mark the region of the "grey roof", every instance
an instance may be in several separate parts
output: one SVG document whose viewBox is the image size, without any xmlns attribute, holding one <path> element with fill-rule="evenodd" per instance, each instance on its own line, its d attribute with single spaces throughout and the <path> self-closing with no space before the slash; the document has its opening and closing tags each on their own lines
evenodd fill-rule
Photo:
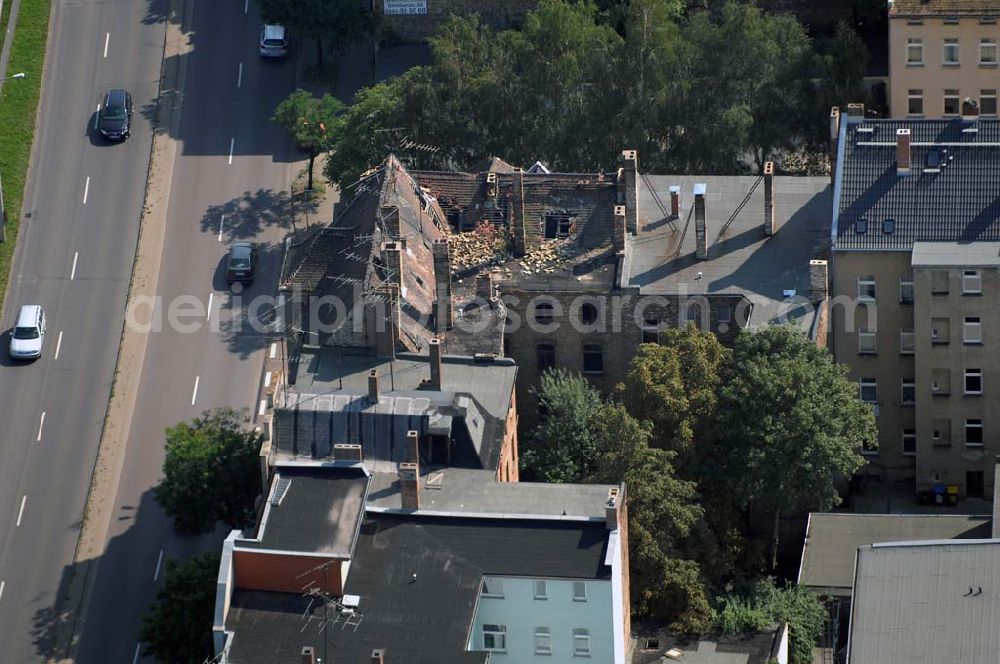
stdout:
<svg viewBox="0 0 1000 664">
<path fill-rule="evenodd" d="M 838 164 L 838 199 L 835 203 L 833 239 L 835 250 L 909 251 L 916 241 L 942 241 L 951 242 L 1000 241 L 1000 121 L 990 120 L 967 122 L 960 120 L 868 120 L 857 122 L 845 119 L 841 132 L 842 157 Z M 896 155 L 896 131 L 901 128 L 911 129 L 911 171 L 909 175 L 897 176 Z M 928 156 L 936 156 L 945 167 L 936 172 L 928 164 Z M 883 231 L 886 218 L 894 221 L 891 234 Z"/>
<path fill-rule="evenodd" d="M 876 544 L 862 547 L 858 551 L 850 629 L 848 663 L 853 664 L 937 664 L 941 662 L 996 663 L 1000 652 L 1000 540 L 944 541 Z"/>
<path fill-rule="evenodd" d="M 984 538 L 990 536 L 990 516 L 945 514 L 910 515 L 892 514 L 812 513 L 809 517 L 799 573 L 798 583 L 829 594 L 849 597 L 854 583 L 854 565 L 858 547 L 882 541 L 906 541 Z"/>
<path fill-rule="evenodd" d="M 293 466 L 279 465 L 275 472 L 256 540 L 236 540 L 236 548 L 331 554 L 350 558 L 363 512 L 370 479 L 360 467 L 348 468 L 324 466 Z"/>
<path fill-rule="evenodd" d="M 644 630 L 640 627 L 638 631 L 639 638 L 631 660 L 631 664 L 661 664 L 672 662 L 678 662 L 682 664 L 769 664 L 775 646 L 777 628 L 759 634 L 731 636 L 721 636 L 711 639 L 700 639 L 696 642 L 682 642 L 664 629 L 653 632 Z M 642 648 L 648 638 L 655 638 L 659 643 L 659 648 Z M 684 653 L 675 659 L 666 657 L 666 651 L 677 648 Z"/>
<path fill-rule="evenodd" d="M 810 260 L 818 257 L 829 234 L 831 194 L 828 178 L 775 176 L 776 222 L 779 230 L 770 238 L 764 235 L 764 187 L 757 176 L 663 176 L 645 175 L 639 181 L 639 233 L 631 241 L 626 261 L 628 285 L 639 288 L 641 294 L 662 295 L 728 294 L 747 297 L 757 305 L 752 323 L 765 322 L 789 308 L 783 291 L 794 290 L 800 296 L 808 297 Z M 696 237 L 693 214 L 694 184 L 706 184 L 706 221 L 709 259 L 696 259 Z M 668 222 L 659 202 L 669 206 L 670 186 L 680 186 L 680 219 Z"/>
<path fill-rule="evenodd" d="M 895 0 L 890 6 L 890 15 L 897 16 L 952 15 L 976 15 L 995 16 L 1000 13 L 1000 8 L 995 0 Z"/>
<path fill-rule="evenodd" d="M 225 626 L 235 633 L 229 659 L 233 664 L 293 663 L 302 646 L 315 645 L 318 656 L 327 651 L 333 662 L 367 662 L 374 648 L 384 648 L 394 661 L 428 664 L 465 664 L 486 662 L 485 654 L 465 652 L 483 575 L 592 579 L 610 579 L 610 569 L 603 564 L 609 535 L 603 524 L 580 522 L 557 522 L 451 518 L 367 514 L 347 579 L 345 593 L 360 596 L 357 629 L 329 620 L 327 629 L 320 629 L 322 608 L 295 594 L 236 591 Z"/>
<path fill-rule="evenodd" d="M 913 246 L 913 250 L 911 262 L 913 267 L 993 267 L 1000 266 L 1000 242 L 975 242 L 966 244 L 950 242 L 916 242 Z"/>
<path fill-rule="evenodd" d="M 492 471 L 457 468 L 444 468 L 429 473 L 421 478 L 421 509 L 440 512 L 510 515 L 539 515 L 557 519 L 562 516 L 603 520 L 610 485 L 560 484 L 525 482 L 496 482 Z M 400 502 L 397 475 L 388 473 L 376 473 L 372 477 L 368 506 L 380 508 L 399 508 Z"/>
<path fill-rule="evenodd" d="M 335 443 L 354 443 L 362 445 L 365 463 L 375 469 L 394 473 L 397 463 L 407 461 L 406 433 L 411 430 L 449 435 L 452 442 L 453 465 L 496 470 L 512 396 L 517 369 L 512 360 L 443 356 L 442 391 L 427 390 L 423 383 L 430 376 L 428 356 L 400 352 L 395 361 L 368 356 L 343 355 L 333 348 L 304 354 L 297 371 L 296 382 L 277 392 L 274 411 L 274 448 L 282 458 L 330 458 Z M 369 369 L 379 370 L 382 393 L 378 404 L 369 403 L 367 396 Z M 378 461 L 389 462 L 383 469 Z"/>
</svg>

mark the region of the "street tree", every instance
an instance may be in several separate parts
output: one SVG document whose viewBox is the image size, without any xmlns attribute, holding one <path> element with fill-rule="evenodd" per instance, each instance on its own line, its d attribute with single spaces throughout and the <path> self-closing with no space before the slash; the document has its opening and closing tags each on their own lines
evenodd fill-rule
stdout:
<svg viewBox="0 0 1000 664">
<path fill-rule="evenodd" d="M 174 519 L 175 527 L 182 532 L 198 533 L 211 532 L 220 520 L 232 528 L 245 527 L 253 521 L 255 500 L 260 491 L 259 452 L 264 436 L 249 427 L 243 412 L 228 408 L 205 411 L 190 422 L 182 422 L 166 430 L 166 455 L 163 467 L 164 477 L 154 489 L 154 495 L 166 513 Z"/>
<path fill-rule="evenodd" d="M 345 106 L 330 94 L 326 94 L 319 98 L 304 90 L 297 89 L 277 106 L 271 120 L 286 130 L 293 141 L 300 149 L 307 151 L 309 155 L 308 176 L 308 190 L 313 191 L 313 170 L 315 158 L 321 153 L 331 148 L 339 131 Z"/>
<path fill-rule="evenodd" d="M 164 583 L 157 593 L 157 599 L 143 620 L 139 638 L 143 645 L 143 654 L 166 664 L 188 664 L 207 661 L 214 655 L 212 634 L 217 576 L 219 571 L 220 558 L 218 554 L 204 554 L 184 563 L 170 558 L 166 562 Z"/>
<path fill-rule="evenodd" d="M 338 50 L 353 42 L 367 31 L 371 24 L 371 15 L 362 3 L 352 0 L 256 0 L 263 19 L 266 23 L 283 25 L 308 38 L 315 41 L 317 66 L 322 70 L 324 54 L 324 40 Z"/>
</svg>

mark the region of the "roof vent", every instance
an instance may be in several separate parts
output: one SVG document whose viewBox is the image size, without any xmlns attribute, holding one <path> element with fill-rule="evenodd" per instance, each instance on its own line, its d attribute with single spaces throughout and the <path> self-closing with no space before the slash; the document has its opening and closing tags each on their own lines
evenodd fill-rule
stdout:
<svg viewBox="0 0 1000 664">
<path fill-rule="evenodd" d="M 889 235 L 893 234 L 895 227 L 895 220 L 891 218 L 887 218 L 883 220 L 882 230 L 884 234 Z"/>
<path fill-rule="evenodd" d="M 868 227 L 868 222 L 866 218 L 862 218 L 857 220 L 855 227 L 856 233 L 860 235 L 867 233 Z"/>
<path fill-rule="evenodd" d="M 270 500 L 270 504 L 275 506 L 280 505 L 288 491 L 292 482 L 292 478 L 278 475 L 275 484 L 274 490 Z"/>
</svg>

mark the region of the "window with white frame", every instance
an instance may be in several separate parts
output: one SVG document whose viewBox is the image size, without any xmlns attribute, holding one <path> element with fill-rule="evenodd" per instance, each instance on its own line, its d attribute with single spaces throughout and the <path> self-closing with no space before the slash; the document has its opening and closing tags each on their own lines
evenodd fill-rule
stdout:
<svg viewBox="0 0 1000 664">
<path fill-rule="evenodd" d="M 902 328 L 900 331 L 900 354 L 905 355 L 912 355 L 915 351 L 915 333 L 913 329 Z"/>
<path fill-rule="evenodd" d="M 904 428 L 902 431 L 902 451 L 904 455 L 909 455 L 911 456 L 916 454 L 916 442 L 917 438 L 915 429 L 909 428 Z"/>
<path fill-rule="evenodd" d="M 575 581 L 573 584 L 573 601 L 582 602 L 587 601 L 587 583 L 580 581 Z"/>
<path fill-rule="evenodd" d="M 980 271 L 967 269 L 968 270 L 963 270 L 962 289 L 963 294 L 982 294 L 982 276 Z"/>
<path fill-rule="evenodd" d="M 983 443 L 983 424 L 982 419 L 966 419 L 965 424 L 965 438 L 966 446 L 975 447 L 982 447 Z"/>
<path fill-rule="evenodd" d="M 923 66 L 923 40 L 920 38 L 908 38 L 907 43 L 907 55 L 906 64 L 909 66 Z"/>
<path fill-rule="evenodd" d="M 485 597 L 504 597 L 503 579 L 495 577 L 483 577 L 482 595 Z"/>
<path fill-rule="evenodd" d="M 912 277 L 900 277 L 900 303 L 905 304 L 912 304 L 914 301 L 914 282 L 912 281 Z"/>
<path fill-rule="evenodd" d="M 907 99 L 907 112 L 909 116 L 924 116 L 923 89 L 909 89 Z"/>
<path fill-rule="evenodd" d="M 876 281 L 874 276 L 868 275 L 866 276 L 858 276 L 858 298 L 861 300 L 876 300 Z"/>
<path fill-rule="evenodd" d="M 877 402 L 877 378 L 859 378 L 859 398 L 862 402 L 873 403 Z"/>
<path fill-rule="evenodd" d="M 877 350 L 876 345 L 876 330 L 873 328 L 860 328 L 858 333 L 859 345 L 859 354 L 864 354 L 871 355 L 876 354 Z"/>
<path fill-rule="evenodd" d="M 590 634 L 589 630 L 585 628 L 573 628 L 573 652 L 574 656 L 583 657 L 588 657 L 591 655 Z"/>
<path fill-rule="evenodd" d="M 956 38 L 947 38 L 944 40 L 943 51 L 943 55 L 942 64 L 946 66 L 957 66 L 960 64 L 959 51 L 959 40 Z"/>
<path fill-rule="evenodd" d="M 982 66 L 997 66 L 997 43 L 995 38 L 980 38 L 980 51 L 979 64 Z"/>
<path fill-rule="evenodd" d="M 960 99 L 959 90 L 955 89 L 945 89 L 943 97 L 943 114 L 947 116 L 954 116 L 959 114 L 960 110 Z"/>
<path fill-rule="evenodd" d="M 981 369 L 970 369 L 966 368 L 964 374 L 964 393 L 968 395 L 981 395 L 983 392 L 983 375 Z"/>
<path fill-rule="evenodd" d="M 982 325 L 980 317 L 965 317 L 963 323 L 963 342 L 966 344 L 982 344 Z"/>
<path fill-rule="evenodd" d="M 542 600 L 547 599 L 547 582 L 544 580 L 535 580 L 533 586 L 534 584 L 534 598 Z"/>
<path fill-rule="evenodd" d="M 997 96 L 997 89 L 981 89 L 980 94 L 979 108 L 981 116 L 990 117 L 994 117 L 998 115 Z"/>
<path fill-rule="evenodd" d="M 912 378 L 901 378 L 901 405 L 915 405 L 916 393 L 915 380 Z"/>
<path fill-rule="evenodd" d="M 546 626 L 535 627 L 534 634 L 534 650 L 535 654 L 548 655 L 552 653 L 551 642 L 551 629 Z"/>
<path fill-rule="evenodd" d="M 506 635 L 507 630 L 505 625 L 493 624 L 483 624 L 483 646 L 485 650 L 497 652 L 506 652 L 507 648 Z"/>
</svg>

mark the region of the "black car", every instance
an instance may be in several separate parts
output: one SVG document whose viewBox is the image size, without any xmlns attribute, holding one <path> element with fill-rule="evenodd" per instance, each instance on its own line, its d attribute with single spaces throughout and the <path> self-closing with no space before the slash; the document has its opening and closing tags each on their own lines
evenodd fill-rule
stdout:
<svg viewBox="0 0 1000 664">
<path fill-rule="evenodd" d="M 108 140 L 123 141 L 129 137 L 131 126 L 131 119 L 133 112 L 133 103 L 130 93 L 122 89 L 112 89 L 106 95 L 100 110 L 98 120 L 98 127 L 102 137 Z"/>
<path fill-rule="evenodd" d="M 227 263 L 226 274 L 227 284 L 242 283 L 248 284 L 253 282 L 255 274 L 257 259 L 257 248 L 252 242 L 237 242 L 232 245 Z"/>
</svg>

